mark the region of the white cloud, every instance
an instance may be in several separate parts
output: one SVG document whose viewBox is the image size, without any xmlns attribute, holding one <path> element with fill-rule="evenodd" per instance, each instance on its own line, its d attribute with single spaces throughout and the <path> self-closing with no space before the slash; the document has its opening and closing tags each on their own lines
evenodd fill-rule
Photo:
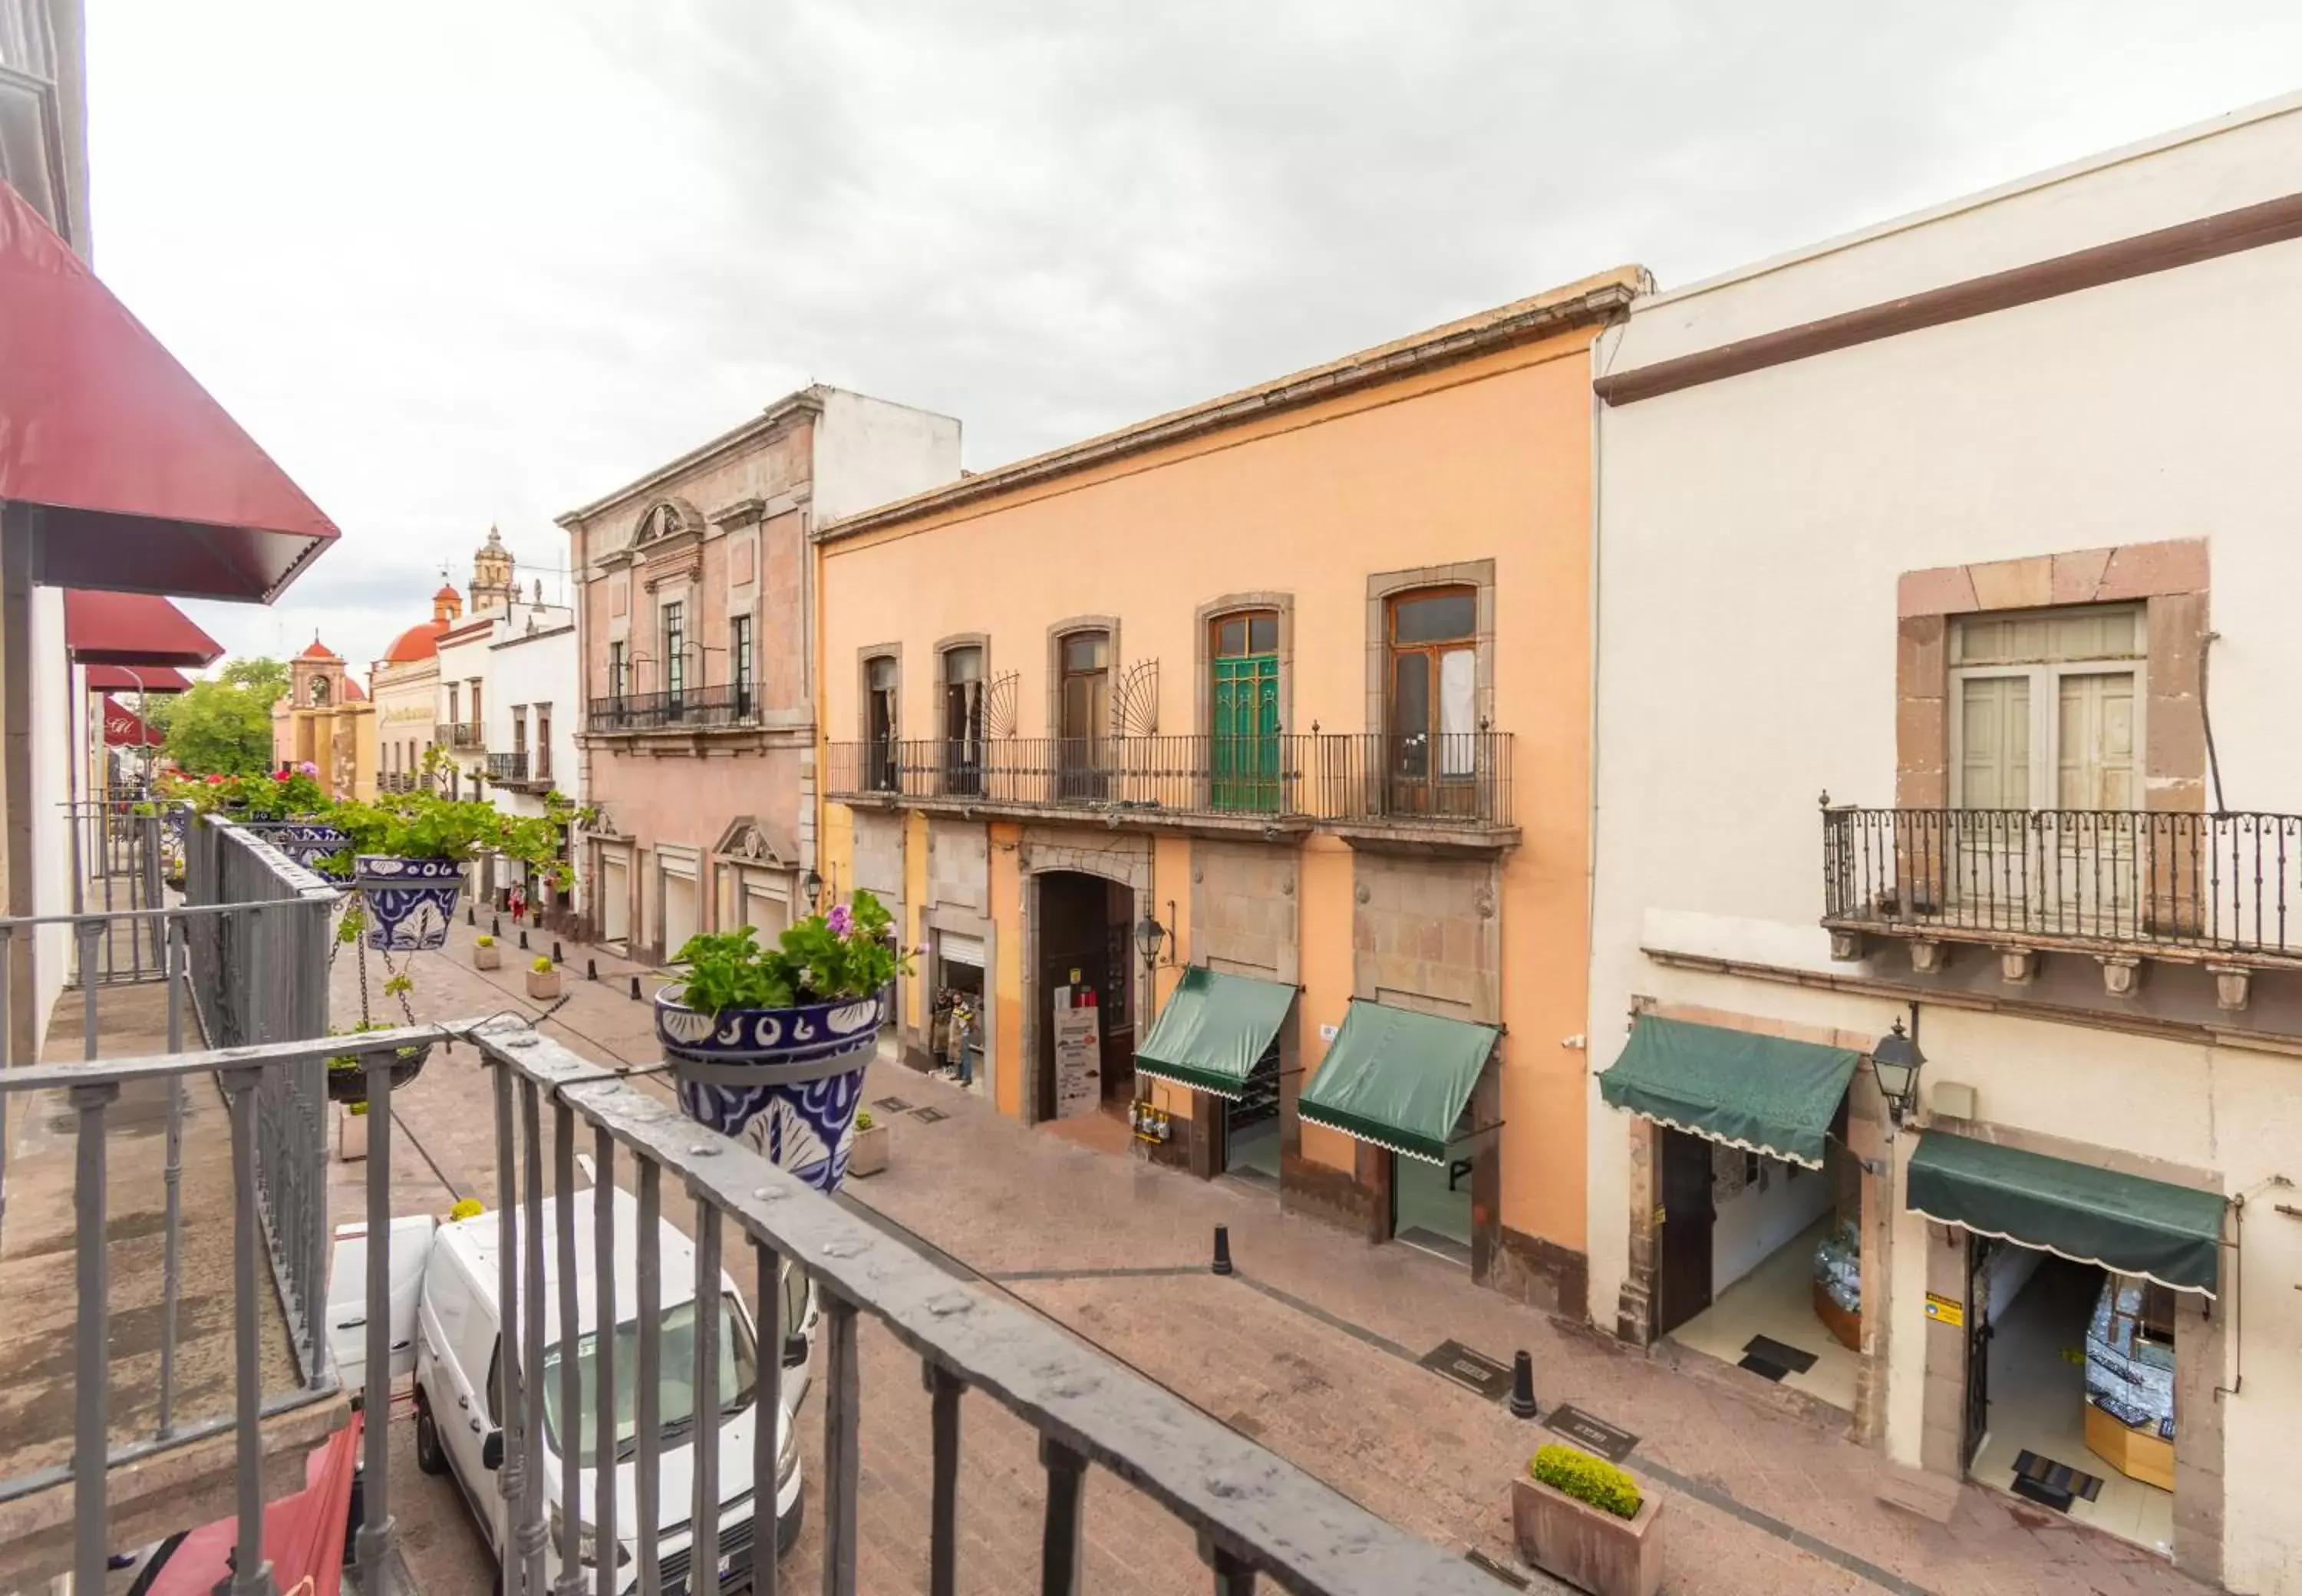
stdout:
<svg viewBox="0 0 2302 1596">
<path fill-rule="evenodd" d="M 1414 8 L 1349 0 L 951 6 L 923 0 L 411 1 L 357 10 L 297 0 L 100 0 L 90 17 L 95 238 L 99 271 L 346 531 L 273 612 L 200 605 L 201 620 L 237 650 L 298 649 L 315 628 L 356 663 L 425 615 L 442 560 L 459 584 L 491 520 L 533 574 L 565 563 L 552 517 L 722 430 L 810 378 L 960 415 L 978 468 L 1630 260 L 1676 282 L 2282 92 L 2302 52 L 2302 8 L 2264 0 L 2187 11 L 2138 0 L 1947 3 L 1899 13 L 1808 0 L 1730 11 L 1689 0 L 1625 7 L 1466 0 Z"/>
</svg>

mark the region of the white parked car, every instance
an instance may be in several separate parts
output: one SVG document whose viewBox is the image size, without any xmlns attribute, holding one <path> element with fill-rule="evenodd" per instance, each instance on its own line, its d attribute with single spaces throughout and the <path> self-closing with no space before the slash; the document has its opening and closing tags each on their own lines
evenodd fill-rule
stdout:
<svg viewBox="0 0 2302 1596">
<path fill-rule="evenodd" d="M 391 1238 L 393 1373 L 415 1373 L 417 1461 L 424 1472 L 453 1477 L 500 1560 L 508 1532 L 497 1474 L 504 1452 L 497 1213 L 457 1221 L 395 1220 Z M 807 1351 L 816 1320 L 805 1279 L 786 1266 L 779 1318 L 795 1331 L 765 1348 L 732 1277 L 722 1273 L 719 1331 L 719 1579 L 733 1584 L 746 1577 L 754 1528 L 753 1466 L 759 1359 L 770 1355 L 783 1358 L 775 1499 L 777 1550 L 787 1549 L 802 1522 L 802 1480 L 792 1419 L 808 1390 Z M 596 1493 L 594 1384 L 599 1344 L 592 1196 L 578 1193 L 576 1251 L 580 1315 L 574 1342 L 582 1399 L 575 1424 L 561 1409 L 560 1365 L 568 1346 L 558 1323 L 558 1254 L 553 1205 L 543 1214 L 546 1321 L 544 1366 L 527 1379 L 531 1397 L 540 1399 L 543 1432 L 542 1491 L 548 1506 L 547 1583 L 557 1576 L 565 1513 L 577 1515 L 588 1567 L 602 1555 L 591 1528 Z M 664 1588 L 686 1590 L 693 1491 L 695 1247 L 667 1221 L 656 1236 L 660 1259 L 660 1499 L 655 1507 Z M 635 1197 L 619 1189 L 613 1198 L 617 1323 L 612 1336 L 619 1463 L 614 1479 L 618 1590 L 638 1587 L 635 1455 L 639 1216 Z M 340 1229 L 332 1265 L 329 1318 L 332 1348 L 347 1389 L 357 1393 L 364 1379 L 365 1226 Z M 572 1479 L 563 1452 L 577 1446 Z"/>
</svg>

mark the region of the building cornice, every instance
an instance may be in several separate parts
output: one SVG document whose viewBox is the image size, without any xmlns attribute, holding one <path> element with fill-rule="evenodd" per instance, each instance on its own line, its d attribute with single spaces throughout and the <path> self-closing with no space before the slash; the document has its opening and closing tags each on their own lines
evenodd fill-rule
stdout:
<svg viewBox="0 0 2302 1596">
<path fill-rule="evenodd" d="M 1191 407 L 983 473 L 829 524 L 814 533 L 815 542 L 828 543 L 904 523 L 1280 413 L 1532 342 L 1580 326 L 1600 326 L 1626 314 L 1636 296 L 1651 290 L 1651 278 L 1642 267 L 1626 266 Z"/>
<path fill-rule="evenodd" d="M 755 417 L 635 480 L 582 507 L 556 517 L 556 524 L 572 532 L 581 524 L 659 489 L 691 471 L 735 449 L 756 441 L 799 416 L 821 416 L 826 390 L 814 386 L 794 392 L 775 402 Z"/>
</svg>

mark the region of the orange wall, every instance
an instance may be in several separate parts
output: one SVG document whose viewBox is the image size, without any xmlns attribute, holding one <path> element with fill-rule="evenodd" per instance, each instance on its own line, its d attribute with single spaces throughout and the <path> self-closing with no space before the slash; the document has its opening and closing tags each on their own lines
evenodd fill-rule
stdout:
<svg viewBox="0 0 2302 1596">
<path fill-rule="evenodd" d="M 934 644 L 958 633 L 988 634 L 987 673 L 1018 672 L 1016 735 L 1047 736 L 1048 626 L 1075 615 L 1118 617 L 1113 667 L 1159 660 L 1161 733 L 1204 731 L 1195 703 L 1198 605 L 1229 593 L 1268 589 L 1294 595 L 1294 643 L 1286 730 L 1366 731 L 1366 579 L 1371 573 L 1492 558 L 1496 564 L 1495 729 L 1513 733 L 1514 811 L 1525 841 L 1505 857 L 1502 895 L 1504 1223 L 1578 1249 L 1584 1247 L 1584 1054 L 1559 1044 L 1585 1027 L 1589 710 L 1590 333 L 1583 330 L 823 546 L 820 568 L 821 738 L 837 743 L 860 737 L 859 651 L 901 643 L 903 735 L 937 735 Z M 1322 1052 L 1317 1026 L 1339 1021 L 1350 985 L 1350 855 L 1317 840 L 1306 851 L 1302 950 L 1306 1064 Z M 1021 894 L 994 848 L 996 918 L 1007 921 Z M 1349 1150 L 1306 1138 L 1306 1153 L 1347 1166 Z M 1002 941 L 1002 1038 L 1016 1037 L 1004 1013 L 1010 946 Z"/>
</svg>

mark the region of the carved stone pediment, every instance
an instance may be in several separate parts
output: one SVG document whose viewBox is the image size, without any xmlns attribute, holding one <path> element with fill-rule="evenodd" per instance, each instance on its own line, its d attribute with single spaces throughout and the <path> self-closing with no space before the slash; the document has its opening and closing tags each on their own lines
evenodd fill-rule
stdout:
<svg viewBox="0 0 2302 1596">
<path fill-rule="evenodd" d="M 795 840 L 758 822 L 753 817 L 743 816 L 733 821 L 712 849 L 716 857 L 731 862 L 752 864 L 772 869 L 795 869 L 800 855 Z"/>
</svg>

